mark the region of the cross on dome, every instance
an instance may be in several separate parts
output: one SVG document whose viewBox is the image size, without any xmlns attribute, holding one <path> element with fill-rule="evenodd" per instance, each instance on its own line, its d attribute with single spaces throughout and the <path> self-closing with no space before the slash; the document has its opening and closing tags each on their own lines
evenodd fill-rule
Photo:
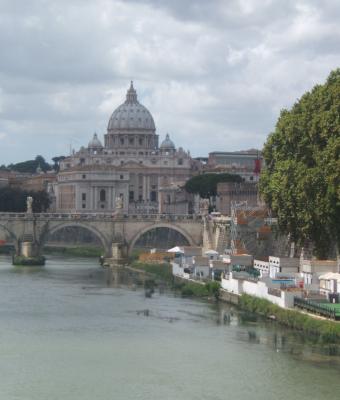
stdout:
<svg viewBox="0 0 340 400">
<path fill-rule="evenodd" d="M 130 87 L 127 92 L 126 99 L 126 103 L 137 103 L 137 95 L 136 91 L 133 86 L 133 81 L 131 81 L 130 86 Z"/>
</svg>

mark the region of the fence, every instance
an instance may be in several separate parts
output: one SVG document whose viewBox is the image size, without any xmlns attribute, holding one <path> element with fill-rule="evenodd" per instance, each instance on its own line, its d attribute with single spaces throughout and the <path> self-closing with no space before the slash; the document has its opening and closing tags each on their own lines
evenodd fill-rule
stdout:
<svg viewBox="0 0 340 400">
<path fill-rule="evenodd" d="M 298 307 L 299 308 L 304 309 L 310 312 L 336 320 L 340 319 L 340 315 L 337 314 L 335 309 L 331 307 L 331 305 L 327 306 L 325 302 L 322 306 L 316 303 L 296 297 L 294 297 L 294 306 Z"/>
</svg>

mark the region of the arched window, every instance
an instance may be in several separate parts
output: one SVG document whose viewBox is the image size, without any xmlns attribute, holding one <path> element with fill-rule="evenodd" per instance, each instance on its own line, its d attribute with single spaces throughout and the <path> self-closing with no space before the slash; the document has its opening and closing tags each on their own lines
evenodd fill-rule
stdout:
<svg viewBox="0 0 340 400">
<path fill-rule="evenodd" d="M 103 189 L 101 189 L 100 192 L 100 200 L 101 202 L 105 202 L 106 200 L 106 191 Z"/>
</svg>

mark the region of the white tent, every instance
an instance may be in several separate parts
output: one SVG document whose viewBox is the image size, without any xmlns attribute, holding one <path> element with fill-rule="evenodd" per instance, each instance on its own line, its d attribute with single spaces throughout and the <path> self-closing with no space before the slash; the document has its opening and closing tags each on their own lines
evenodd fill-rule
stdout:
<svg viewBox="0 0 340 400">
<path fill-rule="evenodd" d="M 218 255 L 219 253 L 217 251 L 213 250 L 209 250 L 207 251 L 203 254 L 210 255 Z"/>
<path fill-rule="evenodd" d="M 168 250 L 167 251 L 167 252 L 172 253 L 179 253 L 184 254 L 184 250 L 178 246 L 176 246 Z"/>
</svg>

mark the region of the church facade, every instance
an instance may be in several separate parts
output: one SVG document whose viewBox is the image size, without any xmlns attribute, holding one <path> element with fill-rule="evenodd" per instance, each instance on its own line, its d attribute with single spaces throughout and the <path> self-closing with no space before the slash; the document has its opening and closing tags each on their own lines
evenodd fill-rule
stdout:
<svg viewBox="0 0 340 400">
<path fill-rule="evenodd" d="M 156 133 L 156 127 L 151 113 L 138 101 L 136 92 L 131 81 L 131 85 L 127 92 L 125 102 L 118 107 L 112 114 L 109 121 L 103 145 L 96 133 L 86 147 L 82 147 L 61 162 L 60 169 L 54 189 L 56 212 L 113 212 L 118 207 L 123 209 L 124 213 L 136 214 L 141 213 L 156 213 L 171 209 L 165 206 L 174 198 L 168 193 L 171 187 L 179 187 L 189 179 L 197 166 L 189 153 L 180 148 L 176 149 L 168 134 L 159 146 L 159 137 Z M 172 208 L 177 213 L 189 213 L 190 203 L 184 199 L 182 203 Z"/>
</svg>

